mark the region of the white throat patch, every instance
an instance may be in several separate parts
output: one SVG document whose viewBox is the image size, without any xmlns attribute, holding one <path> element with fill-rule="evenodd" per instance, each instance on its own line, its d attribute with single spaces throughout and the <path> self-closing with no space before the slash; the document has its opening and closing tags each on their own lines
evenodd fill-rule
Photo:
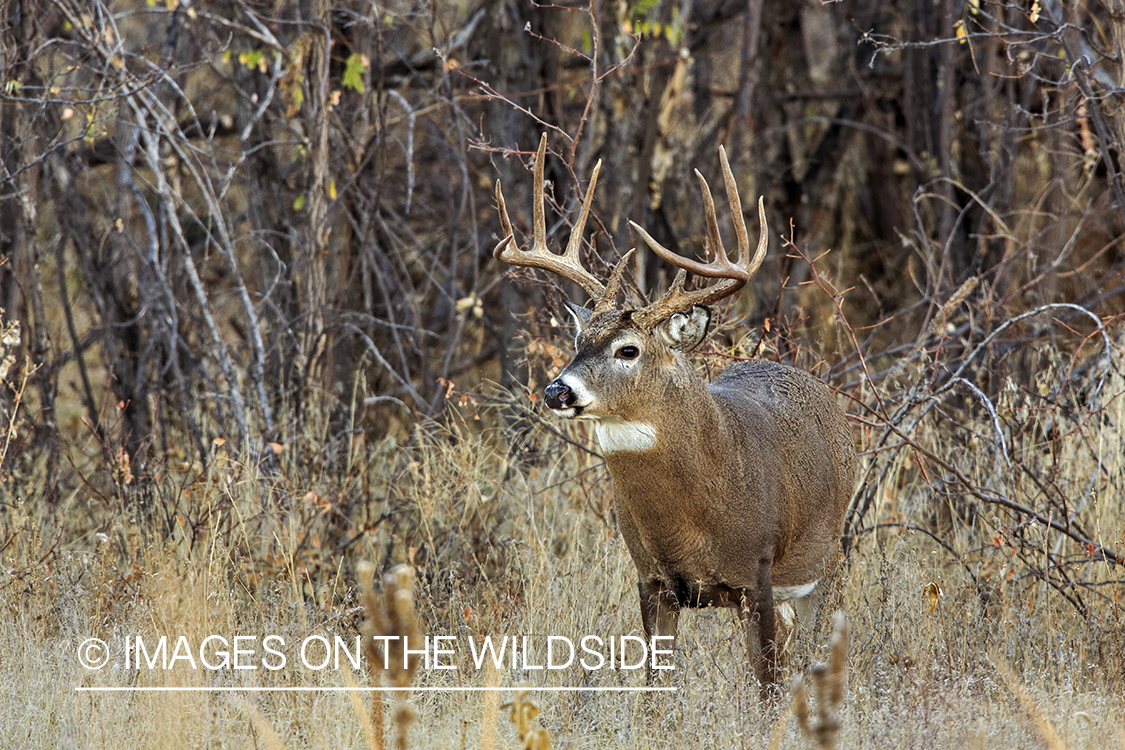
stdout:
<svg viewBox="0 0 1125 750">
<path fill-rule="evenodd" d="M 656 446 L 656 430 L 654 426 L 646 422 L 635 422 L 600 420 L 595 423 L 595 432 L 602 449 L 603 453 L 628 452 L 642 452 L 650 450 Z"/>
</svg>

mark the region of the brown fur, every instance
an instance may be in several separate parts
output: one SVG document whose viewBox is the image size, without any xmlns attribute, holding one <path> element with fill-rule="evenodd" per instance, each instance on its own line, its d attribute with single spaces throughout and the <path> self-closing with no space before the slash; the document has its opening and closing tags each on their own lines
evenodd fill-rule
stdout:
<svg viewBox="0 0 1125 750">
<path fill-rule="evenodd" d="M 777 679 L 773 588 L 805 585 L 818 579 L 835 555 L 854 478 L 855 458 L 848 426 L 830 390 L 806 373 L 768 360 L 733 364 L 709 386 L 662 332 L 666 320 L 649 333 L 631 324 L 629 312 L 612 311 L 594 314 L 582 328 L 574 361 L 560 375 L 580 379 L 597 397 L 596 408 L 579 416 L 645 422 L 656 428 L 656 444 L 651 450 L 607 452 L 606 461 L 613 479 L 619 527 L 638 570 L 643 625 L 647 634 L 674 635 L 681 607 L 722 606 L 736 607 L 747 623 L 747 644 L 752 661 L 759 650 L 758 675 L 764 687 Z M 613 354 L 627 344 L 642 348 L 633 371 L 627 371 Z M 758 629 L 757 645 L 750 632 L 754 623 Z"/>
</svg>

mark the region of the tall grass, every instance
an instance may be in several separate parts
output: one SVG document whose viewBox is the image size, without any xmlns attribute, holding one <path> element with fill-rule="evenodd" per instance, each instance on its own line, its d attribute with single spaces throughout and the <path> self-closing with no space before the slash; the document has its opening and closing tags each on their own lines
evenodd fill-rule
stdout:
<svg viewBox="0 0 1125 750">
<path fill-rule="evenodd" d="M 218 441 L 206 468 L 168 460 L 149 476 L 63 498 L 57 505 L 11 496 L 3 507 L 0 640 L 0 734 L 10 746 L 206 747 L 232 745 L 297 748 L 394 746 L 396 702 L 342 689 L 373 684 L 360 668 L 306 669 L 292 657 L 285 668 L 214 672 L 180 662 L 170 669 L 124 669 L 118 646 L 128 636 L 182 636 L 196 645 L 209 635 L 280 635 L 291 645 L 313 635 L 354 641 L 366 616 L 358 586 L 360 564 L 369 560 L 380 573 L 405 563 L 414 571 L 413 596 L 420 634 L 457 637 L 456 672 L 423 668 L 393 683 L 418 687 L 529 686 L 530 694 L 513 705 L 514 693 L 424 692 L 412 695 L 410 747 L 514 747 L 547 737 L 554 746 L 605 748 L 806 747 L 788 701 L 763 705 L 746 664 L 737 618 L 717 611 L 688 612 L 681 620 L 671 693 L 534 691 L 536 686 L 641 687 L 645 670 L 475 670 L 466 643 L 484 636 L 621 636 L 641 633 L 633 566 L 614 525 L 609 477 L 582 426 L 552 424 L 531 433 L 534 452 L 513 453 L 500 411 L 482 404 L 514 398 L 477 394 L 436 422 L 371 445 L 353 433 L 318 446 L 278 446 L 273 468 L 241 463 Z M 990 491 L 1049 516 L 1053 497 L 1065 499 L 1074 529 L 1110 550 L 1125 544 L 1124 380 L 1114 345 L 1102 365 L 1072 374 L 1085 361 L 1056 349 L 1035 352 L 1038 369 L 1008 373 L 986 398 L 943 398 L 927 413 L 905 411 L 895 441 L 879 444 L 880 414 L 853 392 L 857 444 L 864 454 L 857 499 L 871 498 L 836 583 L 824 595 L 817 619 L 798 631 L 785 666 L 791 677 L 830 657 L 829 612 L 842 608 L 851 626 L 845 692 L 832 714 L 838 746 L 1121 747 L 1125 706 L 1125 617 L 1120 569 L 1052 527 L 988 501 Z M 892 374 L 865 385 L 889 405 L 928 376 L 923 363 L 908 360 Z M 75 687 L 207 687 L 336 688 L 339 692 L 78 692 Z M 89 671 L 77 663 L 77 645 L 93 636 L 118 648 L 109 666 Z M 1062 372 L 1083 400 L 1043 402 Z M 998 457 L 995 425 L 1003 423 L 1003 457 Z"/>
<path fill-rule="evenodd" d="M 511 463 L 485 436 L 419 431 L 415 445 L 372 451 L 367 479 L 391 517 L 340 551 L 324 549 L 338 534 L 330 510 L 318 509 L 307 493 L 329 498 L 359 478 L 303 487 L 293 478 L 264 486 L 234 465 L 215 471 L 174 510 L 188 519 L 158 532 L 142 517 L 108 523 L 92 543 L 23 535 L 7 548 L 2 584 L 6 615 L 0 627 L 3 735 L 27 746 L 202 746 L 279 741 L 286 747 L 367 747 L 365 732 L 346 694 L 75 693 L 75 686 L 204 686 L 214 684 L 346 687 L 345 672 L 294 669 L 215 676 L 194 669 L 85 671 L 74 661 L 76 644 L 87 636 L 182 634 L 197 642 L 210 633 L 281 634 L 296 641 L 312 633 L 355 635 L 362 616 L 356 601 L 354 561 L 415 558 L 423 633 L 456 635 L 636 634 L 640 628 L 631 562 L 611 526 L 591 511 L 576 476 L 603 472 L 592 459 L 571 452 L 528 468 Z M 967 568 L 925 534 L 889 528 L 860 538 L 836 595 L 852 622 L 853 638 L 839 740 L 842 747 L 954 746 L 1007 747 L 1039 744 L 1044 721 L 1071 747 L 1112 746 L 1122 716 L 1121 609 L 1111 596 L 1085 619 L 1016 565 L 987 597 Z M 743 663 L 738 624 L 721 612 L 703 612 L 683 617 L 673 695 L 594 693 L 536 695 L 541 725 L 560 746 L 593 747 L 760 746 L 779 718 L 775 708 L 761 705 Z M 496 703 L 473 693 L 415 695 L 417 746 L 468 747 L 495 722 Z M 500 673 L 500 684 L 642 685 L 642 673 L 569 671 L 549 674 Z M 799 637 L 789 664 L 796 671 L 826 656 L 826 625 Z M 420 669 L 415 685 L 484 685 L 485 677 L 463 662 L 457 676 Z M 1011 664 L 1042 717 L 1030 717 L 996 660 Z M 512 724 L 496 724 L 496 747 L 518 747 Z M 795 724 L 777 731 L 781 747 L 802 746 Z M 1106 510 L 1100 518 L 1106 529 L 1121 529 L 1122 518 Z M 604 490 L 604 479 L 587 477 L 587 486 Z M 905 498 L 886 511 L 904 514 Z M 63 545 L 46 556 L 45 542 Z"/>
</svg>

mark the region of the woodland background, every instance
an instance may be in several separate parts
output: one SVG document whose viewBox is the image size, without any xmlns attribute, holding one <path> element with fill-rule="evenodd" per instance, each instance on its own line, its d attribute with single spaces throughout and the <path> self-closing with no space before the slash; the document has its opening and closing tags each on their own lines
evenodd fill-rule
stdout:
<svg viewBox="0 0 1125 750">
<path fill-rule="evenodd" d="M 38 626 L 39 645 L 124 620 L 168 593 L 151 589 L 154 570 L 185 578 L 221 573 L 232 611 L 284 580 L 288 605 L 347 612 L 356 559 L 415 564 L 428 619 L 481 630 L 513 622 L 556 564 L 584 571 L 614 531 L 609 479 L 589 437 L 540 413 L 538 392 L 569 356 L 560 296 L 582 299 L 555 279 L 511 270 L 491 257 L 500 232 L 492 191 L 499 178 L 520 239 L 531 224 L 531 162 L 541 133 L 548 133 L 548 238 L 564 242 L 589 173 L 603 162 L 583 256 L 601 274 L 638 241 L 626 223 L 634 219 L 672 250 L 702 256 L 703 218 L 693 168 L 718 186 L 718 144 L 729 154 L 753 237 L 756 195 L 766 197 L 770 251 L 751 287 L 727 308 L 697 360 L 712 374 L 736 357 L 766 357 L 804 367 L 836 389 L 852 420 L 863 463 L 845 534 L 853 581 L 840 596 L 870 635 L 855 683 L 868 686 L 929 661 L 909 639 L 925 627 L 892 619 L 890 603 L 956 600 L 967 641 L 935 669 L 952 681 L 992 664 L 981 654 L 1015 609 L 1001 642 L 1023 678 L 1121 696 L 1125 543 L 1125 372 L 1122 356 L 1125 277 L 1125 1 L 1035 1 L 593 0 L 589 3 L 156 0 L 4 0 L 0 13 L 0 538 L 7 606 Z M 652 295 L 669 283 L 668 269 L 642 251 L 632 260 L 632 295 Z M 96 592 L 96 613 L 65 604 L 71 592 Z M 914 699 L 930 677 L 886 689 Z M 1011 745 L 1001 710 L 987 724 Z M 915 562 L 892 574 L 893 548 Z"/>
</svg>

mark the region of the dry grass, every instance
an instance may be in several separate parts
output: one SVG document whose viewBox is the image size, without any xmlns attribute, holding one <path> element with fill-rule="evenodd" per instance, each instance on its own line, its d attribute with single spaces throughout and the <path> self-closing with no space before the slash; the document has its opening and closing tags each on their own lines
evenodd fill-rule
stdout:
<svg viewBox="0 0 1125 750">
<path fill-rule="evenodd" d="M 418 429 L 409 443 L 325 445 L 316 464 L 290 460 L 270 479 L 226 458 L 220 445 L 209 469 L 169 466 L 161 480 L 111 496 L 74 496 L 55 508 L 19 501 L 5 505 L 0 630 L 0 734 L 10 746 L 364 748 L 394 745 L 397 709 L 344 688 L 369 685 L 362 669 L 305 669 L 292 657 L 286 668 L 212 672 L 180 662 L 170 669 L 82 668 L 75 657 L 79 642 L 93 636 L 118 645 L 128 635 L 184 637 L 196 644 L 209 635 L 279 635 L 292 645 L 311 635 L 355 641 L 365 616 L 357 581 L 360 560 L 376 560 L 381 571 L 409 561 L 417 575 L 413 596 L 420 634 L 456 636 L 455 672 L 420 667 L 387 683 L 417 687 L 515 685 L 643 686 L 645 671 L 474 669 L 466 643 L 479 636 L 620 636 L 640 633 L 633 566 L 612 524 L 608 478 L 597 460 L 544 434 L 541 452 L 524 464 L 508 458 L 506 437 L 476 421 L 471 406 L 445 428 Z M 835 588 L 826 593 L 815 626 L 798 631 L 789 676 L 830 657 L 828 611 L 844 610 L 851 628 L 846 691 L 835 713 L 838 747 L 1121 747 L 1125 686 L 1120 571 L 1091 565 L 1085 618 L 1029 568 L 1010 543 L 992 538 L 1007 522 L 969 518 L 947 498 L 936 503 L 933 485 L 907 453 L 872 453 L 864 461 L 887 461 L 873 520 L 890 524 L 859 536 Z M 530 692 L 511 723 L 504 708 L 514 693 L 414 692 L 410 746 L 514 748 L 548 736 L 553 746 L 583 748 L 805 747 L 790 708 L 762 704 L 745 666 L 738 623 L 727 612 L 686 613 L 675 656 L 674 693 Z M 1059 431 L 1053 451 L 1067 456 L 1052 472 L 1057 487 L 1086 485 L 1096 464 L 1109 483 L 1082 511 L 1087 530 L 1104 544 L 1120 547 L 1125 539 L 1125 478 L 1120 453 L 1125 397 L 1119 397 L 1080 435 L 1086 446 L 1092 429 L 1103 454 L 1066 450 L 1079 431 Z M 920 423 L 912 438 L 940 455 L 954 455 L 970 476 L 989 476 L 995 456 L 964 451 L 937 420 Z M 78 692 L 75 687 L 327 687 L 335 692 Z M 1023 526 L 1023 543 L 1060 544 L 1051 534 Z M 390 634 L 413 627 L 388 621 L 371 632 Z"/>
<path fill-rule="evenodd" d="M 815 701 L 815 715 L 810 721 L 810 705 L 808 688 L 802 675 L 794 677 L 791 690 L 792 700 L 792 710 L 802 734 L 814 740 L 822 750 L 830 750 L 836 746 L 841 724 L 838 713 L 843 700 L 846 681 L 846 666 L 850 637 L 846 617 L 843 612 L 837 612 L 829 649 L 830 655 L 828 663 L 818 662 L 811 667 L 809 676 L 812 684 L 812 695 Z"/>
<path fill-rule="evenodd" d="M 245 697 L 209 693 L 102 694 L 74 693 L 76 685 L 202 685 L 210 678 L 184 670 L 129 675 L 113 669 L 89 674 L 75 663 L 74 648 L 86 634 L 124 632 L 301 634 L 321 630 L 355 631 L 282 591 L 245 600 L 214 577 L 185 575 L 169 564 L 149 577 L 182 578 L 175 586 L 137 595 L 116 613 L 97 616 L 89 605 L 90 590 L 59 591 L 46 576 L 23 580 L 25 592 L 7 597 L 11 614 L 0 627 L 5 701 L 0 702 L 3 735 L 27 745 L 165 747 L 170 740 L 185 748 L 269 741 L 258 717 L 247 723 L 246 700 L 288 747 L 368 747 L 368 740 L 347 694 L 250 694 Z M 848 695 L 839 714 L 841 747 L 902 747 L 926 737 L 931 746 L 1011 747 L 1040 745 L 1042 720 L 1030 720 L 986 655 L 992 643 L 1023 657 L 1023 680 L 1042 696 L 1038 709 L 1068 747 L 1113 746 L 1123 710 L 1120 681 L 1073 657 L 1083 650 L 1079 625 L 1055 619 L 1051 628 L 1037 609 L 1013 617 L 1002 627 L 992 627 L 981 614 L 930 613 L 917 581 L 929 574 L 930 551 L 902 538 L 888 544 L 886 561 L 866 550 L 844 589 L 845 607 L 854 613 L 870 605 L 867 594 L 885 587 L 894 603 L 878 606 L 857 624 Z M 736 623 L 716 612 L 685 618 L 675 695 L 598 694 L 538 694 L 542 724 L 561 747 L 661 747 L 760 746 L 775 717 L 761 707 L 739 664 L 740 644 Z M 528 581 L 528 598 L 495 633 L 635 633 L 638 629 L 628 560 L 614 539 L 567 558 L 543 559 L 543 577 Z M 421 694 L 414 698 L 418 746 L 467 747 L 495 731 L 497 748 L 519 746 L 511 726 L 485 714 L 481 705 L 497 706 L 475 694 Z M 254 673 L 233 683 L 290 686 L 346 686 L 341 673 L 312 673 L 293 668 L 276 675 Z M 418 684 L 484 684 L 484 676 L 467 671 L 457 680 L 421 670 Z M 595 686 L 643 685 L 641 674 L 602 673 L 587 680 Z M 781 733 L 780 747 L 802 747 L 795 725 Z M 570 670 L 550 678 L 551 684 L 575 684 L 585 676 Z M 74 559 L 75 568 L 57 573 L 62 581 L 79 576 L 83 561 Z M 823 649 L 809 648 L 794 663 L 823 658 Z M 507 686 L 537 676 L 524 673 L 501 675 Z M 107 576 L 92 560 L 87 574 Z M 430 624 L 430 632 L 450 632 L 445 626 Z M 960 585 L 947 579 L 947 592 Z"/>
</svg>

